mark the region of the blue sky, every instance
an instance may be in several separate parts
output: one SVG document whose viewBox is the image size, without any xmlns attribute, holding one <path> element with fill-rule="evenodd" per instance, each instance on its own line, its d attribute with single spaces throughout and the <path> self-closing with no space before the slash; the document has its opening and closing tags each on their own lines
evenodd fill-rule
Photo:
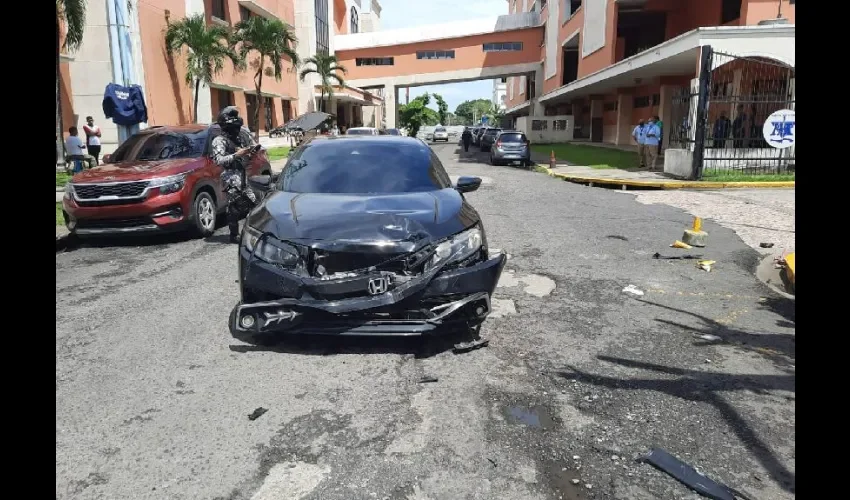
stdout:
<svg viewBox="0 0 850 500">
<path fill-rule="evenodd" d="M 508 4 L 506 0 L 425 0 L 421 1 L 403 0 L 379 0 L 383 9 L 381 13 L 381 29 L 386 30 L 489 17 L 508 13 Z M 491 79 L 472 82 L 416 87 L 410 89 L 410 99 L 427 92 L 438 93 L 445 99 L 451 112 L 463 101 L 481 98 L 492 99 L 493 83 Z M 399 92 L 399 100 L 404 104 L 405 94 L 403 90 Z M 433 102 L 429 107 L 436 108 Z"/>
</svg>

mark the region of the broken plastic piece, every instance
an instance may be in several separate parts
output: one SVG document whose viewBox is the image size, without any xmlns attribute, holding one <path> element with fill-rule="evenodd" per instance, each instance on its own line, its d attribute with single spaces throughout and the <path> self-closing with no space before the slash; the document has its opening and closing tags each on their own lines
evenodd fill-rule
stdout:
<svg viewBox="0 0 850 500">
<path fill-rule="evenodd" d="M 716 263 L 716 261 L 710 260 L 701 260 L 697 262 L 697 267 L 710 273 L 712 265 Z"/>
<path fill-rule="evenodd" d="M 663 450 L 658 448 L 654 448 L 638 460 L 649 463 L 660 470 L 668 474 L 697 493 L 713 500 L 736 500 L 735 496 L 738 492 L 720 484 L 700 473 L 691 466 Z"/>
<path fill-rule="evenodd" d="M 690 249 L 693 247 L 692 246 L 679 240 L 675 240 L 673 244 L 670 245 L 671 247 L 676 248 L 686 249 Z"/>
<path fill-rule="evenodd" d="M 472 341 L 466 342 L 462 342 L 455 345 L 454 344 L 453 351 L 456 355 L 457 354 L 463 353 L 478 349 L 486 346 L 490 343 L 488 339 L 477 339 Z"/>
<path fill-rule="evenodd" d="M 423 376 L 419 381 L 419 383 L 433 383 L 438 381 L 438 377 L 427 376 Z"/>
<path fill-rule="evenodd" d="M 636 287 L 635 285 L 630 284 L 623 289 L 622 292 L 627 293 L 638 296 L 643 296 L 644 292 Z"/>
<path fill-rule="evenodd" d="M 763 242 L 758 245 L 762 248 L 772 248 L 774 245 L 774 243 L 764 242 Z"/>
<path fill-rule="evenodd" d="M 257 407 L 252 413 L 248 415 L 249 420 L 254 421 L 268 411 L 268 409 L 261 407 Z"/>
</svg>

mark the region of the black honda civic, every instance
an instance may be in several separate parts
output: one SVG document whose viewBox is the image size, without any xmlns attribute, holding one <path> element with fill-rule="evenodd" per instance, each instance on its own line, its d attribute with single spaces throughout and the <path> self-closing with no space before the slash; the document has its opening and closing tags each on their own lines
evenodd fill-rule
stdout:
<svg viewBox="0 0 850 500">
<path fill-rule="evenodd" d="M 507 259 L 502 251 L 490 255 L 480 216 L 463 195 L 480 188 L 480 177 L 460 177 L 454 186 L 436 154 L 420 139 L 382 136 L 343 136 L 310 140 L 294 149 L 279 177 L 256 176 L 250 179 L 251 186 L 265 192 L 264 198 L 246 218 L 239 247 L 239 277 L 241 300 L 230 314 L 230 330 L 235 336 L 281 332 L 302 334 L 415 336 L 432 333 L 450 326 L 475 329 L 491 311 L 490 299 Z"/>
</svg>

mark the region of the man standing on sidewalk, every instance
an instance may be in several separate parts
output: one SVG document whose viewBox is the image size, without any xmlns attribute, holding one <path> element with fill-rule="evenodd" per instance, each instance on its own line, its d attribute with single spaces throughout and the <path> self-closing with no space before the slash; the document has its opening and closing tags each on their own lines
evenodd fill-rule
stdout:
<svg viewBox="0 0 850 500">
<path fill-rule="evenodd" d="M 101 131 L 99 127 L 94 124 L 92 116 L 86 116 L 86 123 L 83 127 L 86 138 L 87 149 L 90 155 L 94 157 L 97 164 L 99 164 L 99 158 L 101 150 L 101 144 L 100 140 L 101 136 Z"/>
<path fill-rule="evenodd" d="M 645 141 L 645 123 L 643 119 L 641 119 L 638 124 L 633 130 L 632 135 L 638 146 L 639 168 L 645 168 L 645 160 L 646 156 L 644 139 Z"/>
<path fill-rule="evenodd" d="M 86 146 L 79 136 L 77 127 L 71 126 L 69 129 L 69 136 L 65 141 L 65 147 L 69 160 L 73 161 L 77 160 L 81 160 L 87 163 L 89 168 L 93 168 L 96 166 L 96 162 L 95 158 L 88 154 L 86 154 Z M 73 170 L 73 165 L 68 166 Z"/>
<path fill-rule="evenodd" d="M 650 118 L 650 119 L 645 127 L 644 135 L 644 139 L 646 159 L 646 165 L 650 171 L 654 171 L 657 160 L 661 134 L 661 129 L 655 122 L 655 118 Z"/>
</svg>

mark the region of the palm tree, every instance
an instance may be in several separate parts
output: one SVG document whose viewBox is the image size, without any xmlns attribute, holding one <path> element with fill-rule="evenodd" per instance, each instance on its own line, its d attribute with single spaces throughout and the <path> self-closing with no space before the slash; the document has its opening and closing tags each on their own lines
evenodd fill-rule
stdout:
<svg viewBox="0 0 850 500">
<path fill-rule="evenodd" d="M 86 0 L 56 0 L 56 58 L 55 62 L 56 76 L 56 146 L 59 164 L 64 164 L 64 150 L 62 114 L 60 88 L 60 55 L 62 47 L 68 51 L 76 51 L 82 43 L 85 24 Z M 64 23 L 66 30 L 64 42 L 60 47 L 61 27 Z"/>
<path fill-rule="evenodd" d="M 255 52 L 257 56 L 254 80 L 258 102 L 252 117 L 255 139 L 259 141 L 259 116 L 262 99 L 261 87 L 266 62 L 271 62 L 273 75 L 277 81 L 281 80 L 285 58 L 294 67 L 298 65 L 298 57 L 295 48 L 297 41 L 292 27 L 277 19 L 270 19 L 260 16 L 251 16 L 237 24 L 231 38 L 231 46 L 238 49 L 240 61 L 240 68 L 245 68 L 247 57 L 251 52 Z"/>
<path fill-rule="evenodd" d="M 166 47 L 173 56 L 182 54 L 184 47 L 188 49 L 186 79 L 186 85 L 194 85 L 194 95 L 193 116 L 196 124 L 198 120 L 198 97 L 201 84 L 209 85 L 212 81 L 213 77 L 222 70 L 226 58 L 231 59 L 235 65 L 239 65 L 239 57 L 230 47 L 228 38 L 230 33 L 227 28 L 215 24 L 207 26 L 204 14 L 195 14 L 173 23 L 169 22 L 165 32 L 165 39 Z"/>
<path fill-rule="evenodd" d="M 327 95 L 329 101 L 333 95 L 333 81 L 340 87 L 344 85 L 344 77 L 339 73 L 346 74 L 348 69 L 340 65 L 335 55 L 328 55 L 319 53 L 314 56 L 306 59 L 304 63 L 313 65 L 313 67 L 305 67 L 300 74 L 300 79 L 303 83 L 307 75 L 315 73 L 320 77 L 321 81 L 320 87 L 321 91 L 321 103 L 322 111 L 326 111 L 325 95 Z"/>
</svg>

